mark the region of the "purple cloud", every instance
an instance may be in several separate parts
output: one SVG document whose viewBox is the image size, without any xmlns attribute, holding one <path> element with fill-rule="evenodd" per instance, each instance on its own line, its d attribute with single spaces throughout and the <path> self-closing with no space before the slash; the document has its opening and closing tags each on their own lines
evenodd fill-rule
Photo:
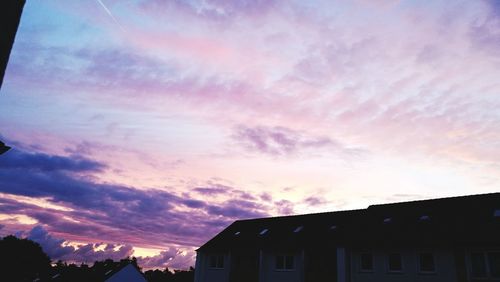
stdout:
<svg viewBox="0 0 500 282">
<path fill-rule="evenodd" d="M 167 250 L 163 251 L 159 254 L 155 256 L 147 257 L 138 257 L 138 263 L 141 267 L 148 268 L 164 268 L 168 267 L 171 269 L 180 269 L 184 268 L 188 265 L 192 264 L 195 259 L 195 252 L 185 252 L 178 248 L 170 248 Z"/>
<path fill-rule="evenodd" d="M 204 187 L 197 187 L 192 190 L 200 194 L 208 196 L 212 196 L 220 194 L 224 194 L 228 193 L 233 190 L 233 188 L 228 186 L 222 185 L 216 185 L 218 186 Z"/>
<path fill-rule="evenodd" d="M 305 199 L 304 202 L 305 203 L 310 206 L 315 206 L 322 205 L 328 202 L 324 199 L 319 197 L 312 196 Z"/>
<path fill-rule="evenodd" d="M 39 243 L 47 254 L 52 260 L 56 260 L 60 259 L 65 256 L 74 252 L 76 248 L 69 246 L 62 246 L 65 241 L 64 239 L 57 239 L 53 237 L 41 226 L 35 226 L 28 234 L 27 238 Z"/>
<path fill-rule="evenodd" d="M 90 262 L 108 259 L 119 260 L 131 256 L 133 252 L 132 246 L 128 245 L 119 246 L 112 244 L 108 244 L 102 249 L 97 250 L 97 248 L 105 244 L 95 244 L 91 243 L 79 246 L 78 248 L 72 246 L 64 245 L 67 240 L 53 237 L 46 229 L 41 226 L 35 226 L 27 235 L 28 238 L 40 244 L 49 257 L 54 261 L 57 260 L 63 260 L 73 262 Z"/>
<path fill-rule="evenodd" d="M 219 205 L 210 205 L 206 210 L 211 214 L 217 216 L 222 216 L 230 218 L 236 218 L 243 219 L 263 217 L 269 214 L 265 213 L 266 208 L 265 207 L 255 202 L 246 200 L 233 200 L 235 199 L 224 202 L 226 203 L 223 206 Z"/>
<path fill-rule="evenodd" d="M 308 150 L 324 150 L 338 154 L 358 154 L 362 150 L 356 149 L 348 148 L 336 141 L 326 136 L 308 136 L 305 132 L 297 131 L 283 127 L 266 127 L 262 126 L 254 127 L 240 126 L 235 129 L 232 137 L 242 146 L 250 152 L 258 152 L 264 154 L 276 156 L 282 156 L 291 155 Z"/>
<path fill-rule="evenodd" d="M 275 203 L 275 204 L 278 210 L 278 213 L 281 215 L 289 215 L 294 214 L 294 206 L 292 202 L 287 200 L 281 200 L 276 202 Z"/>
<path fill-rule="evenodd" d="M 265 192 L 260 195 L 260 199 L 266 202 L 271 202 L 272 200 L 272 195 L 269 193 Z"/>
<path fill-rule="evenodd" d="M 99 172 L 107 167 L 103 164 L 78 155 L 73 155 L 69 157 L 57 156 L 40 153 L 31 153 L 17 149 L 13 149 L 0 158 L 0 169 L 18 169 L 29 170 L 52 171 L 88 172 Z"/>
<path fill-rule="evenodd" d="M 64 173 L 63 168 L 53 164 L 50 169 L 46 169 L 46 164 L 35 162 L 26 169 L 21 169 L 23 162 L 18 161 L 16 166 L 12 167 L 5 166 L 0 169 L 0 193 L 34 198 L 41 198 L 65 209 L 54 209 L 7 198 L 0 198 L 0 214 L 23 214 L 34 219 L 40 224 L 48 227 L 50 231 L 63 235 L 68 240 L 83 242 L 94 241 L 114 242 L 124 246 L 165 247 L 174 244 L 191 248 L 197 246 L 222 229 L 235 219 L 262 217 L 268 215 L 272 207 L 261 204 L 259 199 L 241 190 L 219 184 L 211 184 L 210 187 L 192 189 L 202 195 L 213 193 L 212 188 L 219 192 L 223 191 L 229 199 L 219 203 L 209 202 L 202 198 L 194 198 L 187 194 L 180 195 L 163 190 L 138 188 L 119 185 L 98 183 L 93 177 Z M 29 236 L 46 247 L 49 255 L 54 258 L 65 258 L 80 261 L 112 255 L 118 256 L 129 253 L 130 247 L 126 247 L 119 252 L 95 251 L 96 246 L 91 244 L 78 249 L 73 249 L 63 245 L 64 240 L 52 237 L 44 228 L 37 226 L 30 231 Z M 56 156 L 41 154 L 32 154 L 49 160 L 57 160 L 55 164 L 67 163 L 76 171 L 94 172 L 93 167 L 105 167 L 99 163 L 89 162 L 90 165 L 76 165 L 83 160 L 72 161 L 69 157 Z M 25 156 L 32 157 L 28 153 L 19 152 L 17 156 Z"/>
</svg>

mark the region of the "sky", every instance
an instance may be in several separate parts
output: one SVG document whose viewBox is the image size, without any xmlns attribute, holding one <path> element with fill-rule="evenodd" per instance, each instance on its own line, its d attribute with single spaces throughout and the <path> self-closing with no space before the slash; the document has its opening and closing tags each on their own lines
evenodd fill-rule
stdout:
<svg viewBox="0 0 500 282">
<path fill-rule="evenodd" d="M 0 139 L 14 148 L 0 157 L 0 235 L 16 234 L 39 242 L 52 259 L 91 263 L 98 259 L 136 256 L 144 268 L 186 268 L 194 264 L 195 250 L 235 220 L 240 219 L 364 208 L 373 204 L 495 192 L 500 188 L 500 1 L 337 0 L 333 1 L 215 0 L 82 0 L 74 1 L 27 1 L 0 94 Z"/>
</svg>

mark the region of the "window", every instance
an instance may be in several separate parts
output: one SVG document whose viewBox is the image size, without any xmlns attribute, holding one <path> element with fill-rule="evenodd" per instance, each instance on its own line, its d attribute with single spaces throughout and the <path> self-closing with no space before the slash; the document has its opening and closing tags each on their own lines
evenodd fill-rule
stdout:
<svg viewBox="0 0 500 282">
<path fill-rule="evenodd" d="M 294 256 L 292 255 L 277 255 L 276 258 L 276 262 L 275 269 L 278 270 L 293 270 L 294 268 Z"/>
<path fill-rule="evenodd" d="M 419 256 L 419 271 L 422 272 L 435 272 L 435 264 L 434 255 L 431 253 L 420 253 Z"/>
<path fill-rule="evenodd" d="M 392 222 L 392 218 L 388 217 L 390 218 L 386 218 L 383 220 L 384 224 L 388 224 Z"/>
<path fill-rule="evenodd" d="M 494 217 L 500 217 L 500 209 L 496 209 L 494 212 Z"/>
<path fill-rule="evenodd" d="M 488 254 L 488 260 L 490 275 L 493 278 L 500 278 L 500 252 L 491 252 L 489 253 Z"/>
<path fill-rule="evenodd" d="M 264 229 L 258 234 L 262 235 L 266 234 L 268 231 L 268 229 Z"/>
<path fill-rule="evenodd" d="M 471 253 L 470 257 L 471 267 L 471 276 L 476 278 L 480 278 L 487 277 L 486 264 L 485 258 L 483 253 Z"/>
<path fill-rule="evenodd" d="M 470 274 L 472 278 L 480 278 L 487 279 L 500 278 L 500 252 L 496 251 L 494 252 L 474 252 L 470 254 Z"/>
<path fill-rule="evenodd" d="M 224 267 L 224 256 L 222 255 L 211 255 L 209 259 L 209 266 L 210 268 L 219 269 L 223 269 Z"/>
<path fill-rule="evenodd" d="M 299 226 L 292 232 L 296 233 L 300 232 L 303 228 L 303 226 Z"/>
<path fill-rule="evenodd" d="M 233 234 L 236 236 L 237 236 L 241 234 L 241 233 L 242 232 L 238 231 Z"/>
<path fill-rule="evenodd" d="M 391 272 L 401 272 L 402 270 L 402 259 L 401 254 L 395 253 L 388 255 L 388 271 Z"/>
<path fill-rule="evenodd" d="M 360 256 L 360 271 L 373 271 L 373 257 L 371 253 L 362 253 Z"/>
</svg>

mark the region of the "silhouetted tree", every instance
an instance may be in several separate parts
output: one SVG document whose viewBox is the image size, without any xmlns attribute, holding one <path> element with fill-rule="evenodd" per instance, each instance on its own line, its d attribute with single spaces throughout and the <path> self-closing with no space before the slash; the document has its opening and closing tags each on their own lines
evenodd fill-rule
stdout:
<svg viewBox="0 0 500 282">
<path fill-rule="evenodd" d="M 173 277 L 172 282 L 193 282 L 194 280 L 194 268 L 190 267 L 190 269 L 186 271 L 187 270 L 175 270 L 174 273 Z"/>
<path fill-rule="evenodd" d="M 141 271 L 141 269 L 135 257 L 129 257 L 116 261 L 109 259 L 102 261 L 95 261 L 92 266 L 83 263 L 79 265 L 58 260 L 52 267 L 50 263 L 50 259 L 43 251 L 39 244 L 27 239 L 22 239 L 12 236 L 8 236 L 0 240 L 0 266 L 2 270 L 2 277 L 8 277 L 10 281 L 36 281 L 43 282 L 47 281 L 58 282 L 76 282 L 93 281 L 100 282 L 125 266 L 131 264 Z M 188 270 L 178 270 L 170 271 L 167 267 L 163 270 L 150 270 L 145 272 L 144 275 L 149 282 L 194 282 L 194 270 L 192 267 Z"/>
<path fill-rule="evenodd" d="M 182 270 L 175 270 L 172 273 L 167 267 L 164 271 L 156 270 L 149 270 L 145 272 L 145 276 L 148 282 L 194 282 L 194 269 L 191 267 L 188 271 Z"/>
<path fill-rule="evenodd" d="M 51 270 L 50 259 L 47 254 L 45 254 L 39 244 L 27 239 L 20 239 L 11 235 L 0 240 L 0 265 L 3 271 L 1 275 L 4 277 L 12 277 L 13 281 L 32 281 L 38 278 L 44 280 L 48 278 Z"/>
</svg>

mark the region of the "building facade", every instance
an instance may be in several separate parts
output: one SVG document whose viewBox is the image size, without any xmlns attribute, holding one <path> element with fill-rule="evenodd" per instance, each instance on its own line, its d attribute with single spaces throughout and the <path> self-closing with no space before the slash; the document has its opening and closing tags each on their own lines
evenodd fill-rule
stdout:
<svg viewBox="0 0 500 282">
<path fill-rule="evenodd" d="M 390 281 L 441 282 L 500 282 L 500 193 L 487 194 L 370 206 L 368 209 L 236 221 L 197 250 L 195 282 L 361 282 Z"/>
</svg>

